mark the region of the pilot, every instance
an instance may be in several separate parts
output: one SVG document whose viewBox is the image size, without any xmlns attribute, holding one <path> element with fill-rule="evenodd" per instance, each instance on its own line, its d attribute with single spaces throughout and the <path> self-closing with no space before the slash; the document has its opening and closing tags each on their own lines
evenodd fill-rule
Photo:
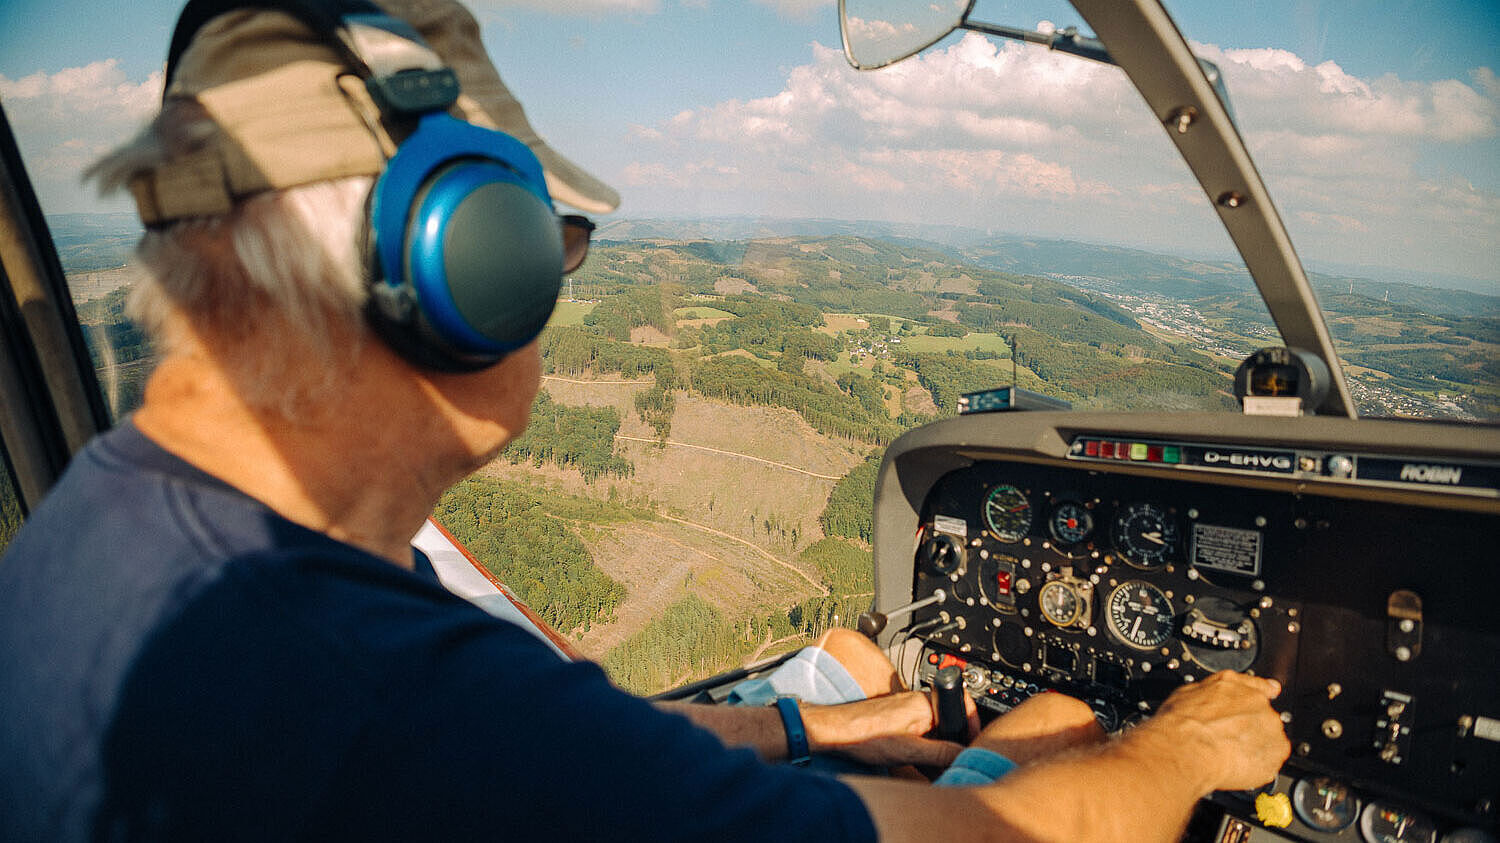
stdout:
<svg viewBox="0 0 1500 843">
<path fill-rule="evenodd" d="M 617 197 L 538 138 L 485 56 L 472 15 L 449 0 L 274 2 L 275 12 L 210 1 L 191 4 L 178 31 L 162 111 L 142 133 L 95 167 L 103 188 L 129 187 L 148 230 L 138 250 L 150 273 L 131 303 L 163 355 L 137 412 L 85 448 L 0 561 L 0 837 L 21 840 L 150 839 L 923 839 L 1167 840 L 1180 832 L 1196 799 L 1216 789 L 1255 787 L 1271 779 L 1288 752 L 1270 680 L 1224 673 L 1177 691 L 1147 723 L 1105 741 L 1082 702 L 1044 693 L 974 734 L 969 748 L 926 738 L 935 710 L 924 695 L 902 690 L 884 656 L 849 632 L 834 633 L 795 662 L 844 688 L 820 707 L 815 678 L 782 675 L 811 699 L 796 705 L 657 706 L 616 689 L 595 664 L 563 661 L 527 632 L 450 595 L 409 542 L 446 488 L 491 460 L 524 428 L 541 377 L 537 340 L 564 270 L 581 259 L 589 224 L 554 214 L 553 200 L 593 213 L 611 210 Z M 880 767 L 947 765 L 936 786 L 896 776 L 826 775 L 776 763 L 806 754 L 842 756 Z"/>
</svg>

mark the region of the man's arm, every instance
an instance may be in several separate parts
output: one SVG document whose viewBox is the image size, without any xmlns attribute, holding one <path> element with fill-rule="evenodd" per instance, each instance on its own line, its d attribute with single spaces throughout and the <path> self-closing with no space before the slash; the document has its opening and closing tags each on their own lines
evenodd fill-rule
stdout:
<svg viewBox="0 0 1500 843">
<path fill-rule="evenodd" d="M 902 692 L 834 706 L 799 704 L 812 753 L 834 753 L 876 766 L 922 765 L 939 767 L 948 765 L 962 748 L 958 744 L 921 737 L 935 725 L 933 705 L 927 695 L 919 692 Z M 785 759 L 787 748 L 785 729 L 776 709 L 762 706 L 699 705 L 683 703 L 659 703 L 657 707 L 682 715 L 718 736 L 726 745 L 752 747 L 764 760 L 777 761 Z"/>
<path fill-rule="evenodd" d="M 1270 781 L 1291 750 L 1279 718 L 1267 703 L 1281 691 L 1277 682 L 1225 672 L 1177 690 L 1154 718 L 1115 740 L 1021 767 L 992 785 L 964 788 L 928 788 L 894 780 L 846 778 L 864 800 L 884 841 L 919 840 L 1171 841 L 1178 838 L 1196 801 L 1216 789 L 1245 789 Z M 983 733 L 974 745 L 986 746 Z"/>
</svg>

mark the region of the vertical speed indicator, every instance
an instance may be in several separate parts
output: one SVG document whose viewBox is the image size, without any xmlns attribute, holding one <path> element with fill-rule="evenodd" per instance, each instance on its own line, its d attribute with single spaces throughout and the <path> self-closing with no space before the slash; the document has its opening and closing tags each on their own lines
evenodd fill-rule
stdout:
<svg viewBox="0 0 1500 843">
<path fill-rule="evenodd" d="M 1003 542 L 1018 542 L 1029 532 L 1032 519 L 1031 504 L 1025 492 L 1012 485 L 1000 485 L 991 490 L 986 497 L 983 507 L 984 522 L 993 536 Z"/>
</svg>

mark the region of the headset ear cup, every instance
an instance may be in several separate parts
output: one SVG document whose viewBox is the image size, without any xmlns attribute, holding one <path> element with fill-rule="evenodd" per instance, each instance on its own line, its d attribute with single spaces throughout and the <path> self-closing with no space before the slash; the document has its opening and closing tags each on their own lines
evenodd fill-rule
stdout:
<svg viewBox="0 0 1500 843">
<path fill-rule="evenodd" d="M 471 359 L 455 354 L 455 350 L 441 348 L 437 342 L 423 340 L 415 299 L 409 284 L 391 280 L 400 278 L 400 274 L 386 267 L 381 255 L 374 214 L 379 192 L 386 182 L 382 179 L 375 182 L 366 196 L 364 222 L 359 234 L 367 292 L 364 310 L 366 320 L 376 335 L 389 347 L 409 362 L 424 368 L 448 372 L 476 371 L 496 361 L 492 359 Z"/>
<path fill-rule="evenodd" d="M 423 319 L 449 343 L 474 353 L 504 353 L 530 343 L 543 329 L 555 307 L 562 280 L 563 250 L 561 227 L 550 206 L 517 181 L 505 166 L 489 161 L 463 160 L 449 163 L 434 173 L 416 199 L 414 216 L 407 227 L 404 255 L 404 273 L 415 291 Z"/>
<path fill-rule="evenodd" d="M 539 163 L 525 146 L 509 136 L 456 121 L 446 115 L 429 115 L 404 143 L 370 193 L 367 239 L 371 285 L 367 311 L 371 326 L 393 349 L 418 366 L 448 371 L 472 371 L 498 362 L 506 354 L 535 340 L 549 319 L 562 283 L 564 257 L 561 228 L 547 194 Z"/>
</svg>

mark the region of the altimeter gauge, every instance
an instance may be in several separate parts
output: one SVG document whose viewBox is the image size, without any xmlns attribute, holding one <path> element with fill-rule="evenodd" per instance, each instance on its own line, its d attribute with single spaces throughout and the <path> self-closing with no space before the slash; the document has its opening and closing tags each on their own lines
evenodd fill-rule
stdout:
<svg viewBox="0 0 1500 843">
<path fill-rule="evenodd" d="M 1113 523 L 1112 538 L 1116 551 L 1132 566 L 1148 570 L 1161 567 L 1177 555 L 1178 536 L 1175 518 L 1164 508 L 1151 503 L 1135 503 L 1117 512 Z"/>
<path fill-rule="evenodd" d="M 1155 650 L 1172 638 L 1174 623 L 1173 607 L 1167 595 L 1159 587 L 1140 580 L 1130 580 L 1117 585 L 1107 596 L 1105 613 L 1108 628 L 1114 636 L 1127 645 L 1140 650 Z"/>
<path fill-rule="evenodd" d="M 983 507 L 983 519 L 993 536 L 1003 542 L 1016 542 L 1026 535 L 1031 525 L 1031 505 L 1028 497 L 1023 491 L 1012 485 L 1000 485 L 991 490 L 985 500 Z"/>
</svg>

